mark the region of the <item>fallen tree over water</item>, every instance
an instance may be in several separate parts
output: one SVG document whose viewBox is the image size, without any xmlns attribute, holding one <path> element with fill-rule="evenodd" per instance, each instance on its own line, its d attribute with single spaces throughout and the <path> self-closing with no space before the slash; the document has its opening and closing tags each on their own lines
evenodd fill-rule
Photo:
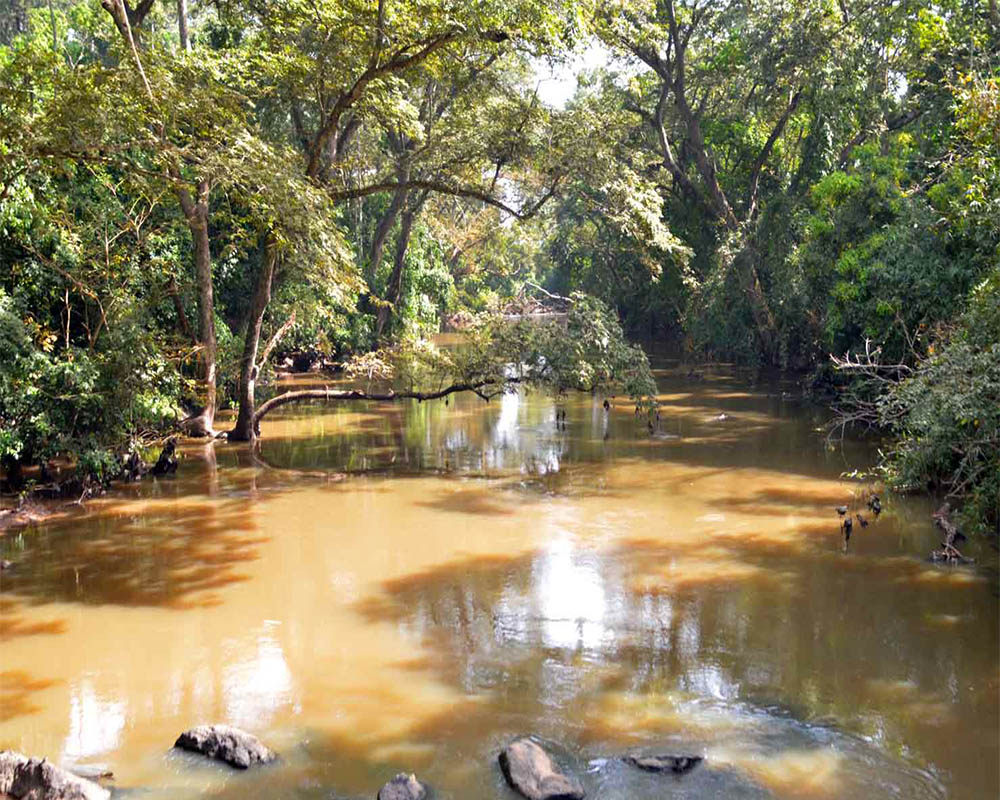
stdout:
<svg viewBox="0 0 1000 800">
<path fill-rule="evenodd" d="M 299 390 L 280 394 L 263 403 L 254 413 L 251 436 L 229 435 L 234 441 L 258 437 L 260 421 L 274 409 L 292 403 L 317 400 L 330 402 L 361 401 L 436 400 L 461 392 L 472 392 L 486 401 L 523 385 L 559 393 L 570 389 L 593 392 L 617 388 L 640 404 L 652 405 L 657 391 L 645 353 L 638 346 L 628 343 L 614 312 L 595 298 L 576 293 L 564 318 L 542 320 L 512 319 L 499 315 L 483 316 L 467 330 L 462 345 L 444 351 L 424 342 L 405 342 L 355 358 L 345 366 L 346 372 L 364 388 Z"/>
</svg>

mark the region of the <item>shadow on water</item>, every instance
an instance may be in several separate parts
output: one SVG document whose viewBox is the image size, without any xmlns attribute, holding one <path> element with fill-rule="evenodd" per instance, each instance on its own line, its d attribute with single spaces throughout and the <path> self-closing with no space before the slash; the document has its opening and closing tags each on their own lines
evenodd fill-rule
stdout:
<svg viewBox="0 0 1000 800">
<path fill-rule="evenodd" d="M 45 621 L 29 621 L 17 611 L 24 604 L 12 598 L 0 595 L 0 643 L 16 638 L 43 635 L 57 635 L 65 632 L 67 627 L 66 620 L 61 618 Z"/>
<path fill-rule="evenodd" d="M 16 718 L 38 713 L 43 707 L 33 696 L 54 686 L 59 682 L 52 680 L 34 678 L 26 672 L 19 670 L 0 671 L 0 723 Z"/>
<path fill-rule="evenodd" d="M 246 578 L 238 570 L 240 564 L 257 559 L 257 546 L 267 539 L 255 534 L 250 513 L 242 500 L 186 507 L 184 514 L 152 514 L 128 525 L 112 517 L 74 524 L 72 531 L 58 526 L 39 532 L 31 555 L 7 582 L 6 590 L 21 598 L 40 603 L 57 601 L 132 606 L 161 606 L 179 609 L 218 603 L 215 592 Z"/>
<path fill-rule="evenodd" d="M 256 495 L 254 476 L 225 475 L 217 470 L 214 455 L 200 446 L 187 452 L 182 479 L 169 478 L 126 487 L 110 496 L 90 502 L 84 511 L 71 518 L 32 531 L 29 551 L 3 577 L 0 613 L 0 637 L 64 631 L 64 621 L 25 626 L 18 621 L 16 604 L 66 602 L 89 605 L 152 606 L 179 609 L 211 606 L 220 602 L 218 592 L 246 579 L 239 566 L 258 559 L 258 547 L 269 539 L 258 532 L 251 495 Z"/>
</svg>

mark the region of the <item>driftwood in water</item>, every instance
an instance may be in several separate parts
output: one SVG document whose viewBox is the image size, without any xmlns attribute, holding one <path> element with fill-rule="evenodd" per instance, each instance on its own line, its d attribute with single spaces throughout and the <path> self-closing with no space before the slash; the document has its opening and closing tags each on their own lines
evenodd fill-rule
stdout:
<svg viewBox="0 0 1000 800">
<path fill-rule="evenodd" d="M 958 549 L 956 545 L 959 541 L 964 541 L 965 537 L 958 529 L 951 518 L 952 512 L 950 504 L 946 502 L 943 506 L 936 511 L 932 516 L 937 527 L 944 531 L 946 535 L 940 549 L 933 551 L 930 556 L 932 561 L 941 562 L 949 564 L 965 564 L 974 563 L 975 559 L 964 556 Z"/>
</svg>

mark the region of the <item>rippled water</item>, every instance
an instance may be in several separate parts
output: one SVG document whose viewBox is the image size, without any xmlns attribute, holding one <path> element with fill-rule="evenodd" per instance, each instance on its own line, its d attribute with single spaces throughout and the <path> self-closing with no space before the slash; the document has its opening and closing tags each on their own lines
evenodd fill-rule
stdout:
<svg viewBox="0 0 1000 800">
<path fill-rule="evenodd" d="M 0 577 L 0 744 L 64 763 L 102 763 L 115 770 L 118 786 L 155 798 L 368 798 L 398 770 L 414 770 L 445 798 L 510 798 L 494 762 L 497 751 L 514 734 L 535 733 L 598 798 L 993 798 L 1000 792 L 1000 642 L 995 549 L 974 542 L 975 569 L 944 569 L 923 561 L 936 542 L 928 500 L 890 498 L 879 521 L 855 533 L 845 553 L 833 507 L 852 500 L 861 485 L 840 479 L 841 472 L 870 464 L 873 454 L 857 442 L 831 451 L 824 448 L 821 413 L 781 396 L 783 386 L 711 374 L 693 383 L 668 370 L 661 373 L 663 411 L 653 434 L 620 397 L 606 413 L 599 398 L 510 395 L 486 404 L 473 396 L 423 404 L 291 407 L 266 419 L 260 451 L 227 444 L 187 446 L 178 476 L 123 489 L 72 519 L 0 539 L 0 555 L 18 564 Z M 283 755 L 275 768 L 240 775 L 169 750 L 181 729 L 206 721 L 226 721 L 256 732 Z M 637 772 L 614 757 L 634 751 L 705 754 L 705 765 L 680 779 Z"/>
</svg>

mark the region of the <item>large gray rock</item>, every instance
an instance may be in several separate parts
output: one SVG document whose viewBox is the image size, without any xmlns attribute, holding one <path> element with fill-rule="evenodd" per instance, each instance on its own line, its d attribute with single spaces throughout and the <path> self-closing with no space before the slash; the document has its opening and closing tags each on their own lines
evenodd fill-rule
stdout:
<svg viewBox="0 0 1000 800">
<path fill-rule="evenodd" d="M 377 796 L 377 800 L 424 800 L 427 796 L 427 788 L 412 774 L 400 773 L 382 787 Z"/>
<path fill-rule="evenodd" d="M 653 756 L 629 755 L 624 758 L 625 762 L 640 769 L 651 772 L 668 773 L 679 775 L 689 772 L 702 762 L 703 758 L 699 756 L 679 756 L 669 755 Z"/>
<path fill-rule="evenodd" d="M 270 763 L 277 758 L 276 754 L 262 743 L 256 736 L 231 726 L 218 724 L 197 726 L 181 734 L 175 742 L 175 747 L 199 753 L 213 759 L 219 760 L 241 769 L 246 769 L 254 765 Z"/>
<path fill-rule="evenodd" d="M 510 743 L 499 755 L 499 764 L 504 775 L 510 786 L 529 800 L 581 800 L 586 795 L 582 786 L 577 780 L 558 771 L 551 757 L 540 745 L 528 738 L 520 738 Z"/>
<path fill-rule="evenodd" d="M 10 751 L 0 751 L 0 796 L 14 798 L 14 800 L 109 800 L 110 792 L 97 784 L 75 775 L 52 764 L 43 759 L 35 759 Z"/>
</svg>

